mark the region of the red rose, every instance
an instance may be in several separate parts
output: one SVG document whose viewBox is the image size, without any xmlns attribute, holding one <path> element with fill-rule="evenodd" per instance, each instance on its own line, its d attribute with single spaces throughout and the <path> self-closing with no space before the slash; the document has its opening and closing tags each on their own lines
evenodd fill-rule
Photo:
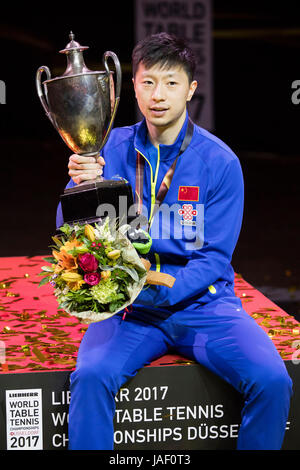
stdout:
<svg viewBox="0 0 300 470">
<path fill-rule="evenodd" d="M 89 253 L 87 253 L 80 255 L 78 258 L 79 265 L 83 271 L 88 272 L 93 272 L 97 270 L 98 266 L 98 262 L 94 255 L 93 255 Z"/>
<path fill-rule="evenodd" d="M 98 284 L 100 281 L 101 277 L 100 273 L 88 273 L 84 275 L 84 281 L 88 284 L 93 286 Z"/>
</svg>

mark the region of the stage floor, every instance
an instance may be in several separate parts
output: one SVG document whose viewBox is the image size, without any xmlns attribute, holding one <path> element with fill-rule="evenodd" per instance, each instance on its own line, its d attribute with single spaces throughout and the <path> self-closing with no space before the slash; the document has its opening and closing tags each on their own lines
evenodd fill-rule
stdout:
<svg viewBox="0 0 300 470">
<path fill-rule="evenodd" d="M 1 360 L 1 373 L 18 373 L 44 371 L 74 370 L 78 348 L 82 337 L 88 326 L 80 323 L 77 318 L 72 317 L 59 308 L 50 285 L 38 287 L 41 278 L 38 275 L 44 262 L 42 255 L 33 257 L 0 257 L 0 337 L 2 349 Z M 235 280 L 235 293 L 241 299 L 244 308 L 266 332 L 274 343 L 281 356 L 285 360 L 296 360 L 300 341 L 300 324 L 291 316 L 253 287 L 236 273 Z M 156 360 L 153 364 L 157 365 L 185 363 L 184 358 L 172 355 Z"/>
<path fill-rule="evenodd" d="M 68 445 L 68 407 L 70 398 L 69 377 L 75 366 L 78 348 L 87 326 L 58 308 L 50 285 L 38 288 L 40 267 L 44 264 L 42 256 L 0 258 L 0 407 L 3 411 L 0 415 L 0 449 L 25 450 L 65 450 Z M 114 419 L 114 434 L 115 450 L 208 450 L 235 449 L 241 419 L 242 397 L 228 384 L 202 366 L 170 352 L 142 369 L 122 387 L 116 399 L 116 411 Z M 298 322 L 253 287 L 237 274 L 235 278 L 235 290 L 245 309 L 266 332 L 274 343 L 284 361 L 294 384 L 294 391 L 283 449 L 299 449 L 300 417 L 297 391 L 300 383 L 300 378 L 297 358 L 300 341 L 300 326 Z"/>
</svg>

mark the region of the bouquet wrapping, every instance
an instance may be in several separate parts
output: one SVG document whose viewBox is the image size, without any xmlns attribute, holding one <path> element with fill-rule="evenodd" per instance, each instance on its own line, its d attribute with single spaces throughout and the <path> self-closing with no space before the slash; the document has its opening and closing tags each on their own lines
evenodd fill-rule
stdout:
<svg viewBox="0 0 300 470">
<path fill-rule="evenodd" d="M 54 288 L 54 293 L 61 308 L 71 315 L 77 317 L 84 323 L 98 322 L 108 318 L 132 304 L 144 286 L 147 276 L 147 271 L 138 253 L 126 235 L 129 225 L 124 225 L 117 230 L 107 218 L 102 225 L 94 224 L 77 225 L 71 226 L 67 224 L 60 228 L 62 235 L 53 237 L 52 256 L 43 259 L 51 264 L 42 267 L 40 275 L 44 276 L 39 285 L 50 283 Z"/>
</svg>

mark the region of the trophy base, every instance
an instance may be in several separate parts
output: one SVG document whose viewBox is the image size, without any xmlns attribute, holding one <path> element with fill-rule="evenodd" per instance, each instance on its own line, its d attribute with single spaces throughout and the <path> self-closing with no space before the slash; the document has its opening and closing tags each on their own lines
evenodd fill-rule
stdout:
<svg viewBox="0 0 300 470">
<path fill-rule="evenodd" d="M 134 204 L 132 189 L 130 185 L 124 181 L 116 180 L 104 180 L 84 183 L 75 187 L 66 189 L 60 198 L 64 222 L 70 225 L 88 223 L 98 222 L 109 216 L 110 220 L 116 220 L 121 224 L 130 223 L 135 217 L 135 215 L 129 215 L 129 208 L 131 214 L 136 213 L 132 208 Z"/>
</svg>

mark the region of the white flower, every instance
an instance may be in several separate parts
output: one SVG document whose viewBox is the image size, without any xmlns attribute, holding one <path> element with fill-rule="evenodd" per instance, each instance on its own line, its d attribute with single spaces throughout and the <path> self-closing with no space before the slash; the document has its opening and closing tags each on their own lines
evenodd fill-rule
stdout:
<svg viewBox="0 0 300 470">
<path fill-rule="evenodd" d="M 112 234 L 109 225 L 109 218 L 106 218 L 103 224 L 101 225 L 95 224 L 95 230 L 94 228 L 96 238 L 103 239 L 104 239 L 109 242 L 113 242 L 115 239 L 115 238 Z"/>
</svg>

